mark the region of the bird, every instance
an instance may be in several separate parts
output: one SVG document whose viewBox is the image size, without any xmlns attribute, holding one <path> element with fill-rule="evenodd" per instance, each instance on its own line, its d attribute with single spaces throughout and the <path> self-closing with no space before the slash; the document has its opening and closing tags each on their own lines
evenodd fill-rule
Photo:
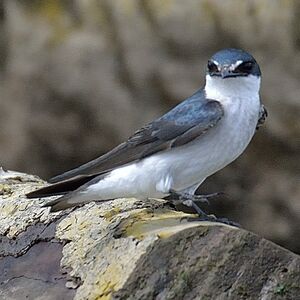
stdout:
<svg viewBox="0 0 300 300">
<path fill-rule="evenodd" d="M 26 194 L 27 198 L 39 198 L 51 196 L 61 196 L 43 205 L 51 208 L 50 212 L 55 212 L 94 201 L 101 202 L 118 198 L 129 198 L 134 197 L 145 201 L 150 198 L 172 198 L 176 201 L 192 208 L 204 218 L 209 216 L 199 207 L 198 202 L 207 201 L 210 195 L 196 195 L 195 192 L 205 179 L 223 168 L 232 162 L 243 153 L 256 131 L 264 122 L 268 112 L 260 100 L 261 71 L 259 65 L 253 56 L 244 50 L 232 48 L 226 48 L 215 53 L 208 61 L 205 76 L 205 85 L 165 114 L 144 126 L 125 141 L 103 155 L 76 168 L 54 177 L 48 181 L 52 184 Z"/>
</svg>

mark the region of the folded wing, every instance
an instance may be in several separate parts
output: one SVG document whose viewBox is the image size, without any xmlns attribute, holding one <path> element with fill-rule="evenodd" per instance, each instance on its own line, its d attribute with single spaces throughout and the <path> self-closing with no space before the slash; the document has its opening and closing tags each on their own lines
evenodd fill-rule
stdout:
<svg viewBox="0 0 300 300">
<path fill-rule="evenodd" d="M 108 171 L 120 166 L 145 157 L 154 153 L 174 147 L 181 146 L 200 136 L 210 128 L 216 125 L 223 115 L 223 109 L 221 105 L 218 101 L 202 99 L 199 94 L 196 98 L 195 95 L 183 102 L 168 113 L 160 118 L 150 123 L 139 130 L 125 142 L 121 144 L 107 153 L 79 167 L 52 178 L 50 182 L 54 183 L 63 180 L 71 178 L 77 175 L 88 175 Z"/>
</svg>

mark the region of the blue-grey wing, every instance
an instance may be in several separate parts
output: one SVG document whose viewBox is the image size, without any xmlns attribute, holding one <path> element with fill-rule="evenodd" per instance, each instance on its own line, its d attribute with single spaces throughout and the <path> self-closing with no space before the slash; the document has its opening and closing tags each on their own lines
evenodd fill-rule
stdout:
<svg viewBox="0 0 300 300">
<path fill-rule="evenodd" d="M 216 125 L 223 116 L 224 112 L 222 106 L 218 101 L 206 99 L 202 91 L 199 91 L 191 97 L 186 100 L 158 119 L 143 127 L 139 130 L 125 142 L 100 157 L 85 164 L 77 168 L 52 178 L 49 182 L 56 182 L 70 178 L 77 175 L 82 175 L 102 173 L 120 166 L 146 157 L 157 152 L 170 149 L 176 147 L 182 146 L 199 137 L 212 127 Z"/>
</svg>

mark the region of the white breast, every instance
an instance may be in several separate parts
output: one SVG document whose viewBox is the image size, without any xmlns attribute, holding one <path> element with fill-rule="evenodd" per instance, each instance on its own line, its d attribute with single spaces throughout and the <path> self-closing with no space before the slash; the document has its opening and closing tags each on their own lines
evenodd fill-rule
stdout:
<svg viewBox="0 0 300 300">
<path fill-rule="evenodd" d="M 224 116 L 215 127 L 211 129 L 204 135 L 190 145 L 177 150 L 172 157 L 172 174 L 174 189 L 180 190 L 202 181 L 209 176 L 221 169 L 241 155 L 249 143 L 255 132 L 256 125 L 258 120 L 260 106 L 259 95 L 260 78 L 251 75 L 246 77 L 232 78 L 228 78 L 224 79 L 207 77 L 205 89 L 207 98 L 217 100 L 224 106 Z"/>
<path fill-rule="evenodd" d="M 250 75 L 243 77 L 239 77 L 222 79 L 221 77 L 212 77 L 207 74 L 206 79 L 205 91 L 207 98 L 216 100 L 220 101 L 224 105 L 229 104 L 235 102 L 235 98 L 241 99 L 245 99 L 245 101 L 250 101 L 249 106 L 257 106 L 258 103 L 255 103 L 255 98 L 259 97 L 260 81 L 260 77 L 252 75 Z"/>
</svg>

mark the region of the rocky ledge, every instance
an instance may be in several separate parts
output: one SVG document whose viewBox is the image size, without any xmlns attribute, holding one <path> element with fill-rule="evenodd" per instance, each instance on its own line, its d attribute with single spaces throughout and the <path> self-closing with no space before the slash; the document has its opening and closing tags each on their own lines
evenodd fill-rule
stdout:
<svg viewBox="0 0 300 300">
<path fill-rule="evenodd" d="M 300 258 L 295 254 L 248 231 L 217 223 L 196 221 L 195 216 L 173 210 L 165 201 L 153 199 L 146 203 L 136 199 L 118 199 L 100 204 L 91 203 L 80 208 L 57 213 L 49 213 L 49 209 L 40 207 L 46 200 L 27 200 L 23 194 L 47 184 L 36 176 L 20 173 L 0 170 L 0 270 L 0 299 L 174 299 L 299 299 L 300 291 Z"/>
</svg>

